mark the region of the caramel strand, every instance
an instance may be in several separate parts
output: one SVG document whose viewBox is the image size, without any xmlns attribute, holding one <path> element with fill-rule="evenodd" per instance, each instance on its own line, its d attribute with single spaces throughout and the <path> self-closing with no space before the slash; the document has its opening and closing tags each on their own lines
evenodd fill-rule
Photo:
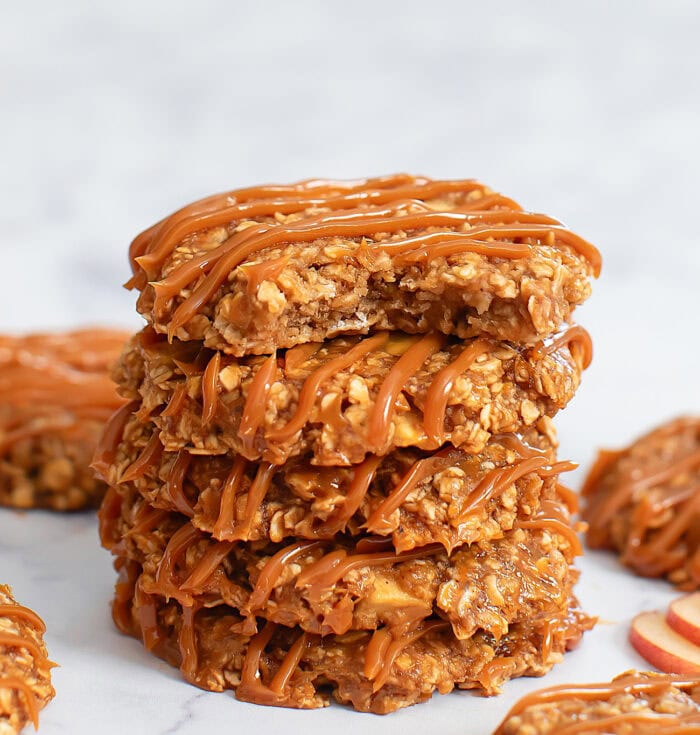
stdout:
<svg viewBox="0 0 700 735">
<path fill-rule="evenodd" d="M 245 612 L 248 613 L 264 608 L 285 566 L 303 554 L 320 547 L 320 541 L 299 541 L 281 549 L 270 558 L 262 569 L 247 603 Z"/>
<path fill-rule="evenodd" d="M 127 483 L 142 478 L 149 470 L 154 468 L 159 462 L 163 452 L 163 445 L 161 444 L 158 432 L 154 432 L 144 447 L 141 453 L 138 457 L 122 474 L 119 480 L 119 484 Z"/>
<path fill-rule="evenodd" d="M 237 494 L 243 482 L 248 465 L 248 461 L 241 455 L 237 455 L 234 461 L 230 472 L 225 482 L 221 495 L 220 508 L 217 520 L 212 530 L 213 537 L 222 540 L 233 540 L 235 533 L 235 502 Z"/>
<path fill-rule="evenodd" d="M 491 349 L 493 343 L 484 339 L 477 339 L 469 344 L 454 361 L 439 371 L 432 381 L 426 394 L 424 413 L 424 429 L 429 439 L 437 446 L 441 446 L 445 440 L 444 424 L 450 393 L 458 376 L 468 370 L 477 358 Z"/>
<path fill-rule="evenodd" d="M 607 683 L 602 683 L 575 685 L 560 685 L 536 691 L 521 698 L 508 712 L 494 735 L 502 735 L 504 731 L 504 726 L 507 721 L 521 714 L 530 707 L 555 703 L 568 699 L 577 699 L 585 701 L 608 700 L 616 695 L 625 693 L 634 694 L 657 693 L 668 687 L 675 687 L 680 689 L 697 687 L 700 683 L 700 679 L 694 679 L 679 675 L 659 675 L 647 680 L 641 678 L 632 674 L 627 674 Z M 596 721 L 588 721 L 588 725 L 591 732 L 595 732 Z"/>
<path fill-rule="evenodd" d="M 368 492 L 377 470 L 382 460 L 381 456 L 371 455 L 354 468 L 352 479 L 346 492 L 342 505 L 322 524 L 316 530 L 316 535 L 330 537 L 336 533 L 344 531 L 348 522 L 361 506 L 363 500 Z"/>
<path fill-rule="evenodd" d="M 393 366 L 382 383 L 374 402 L 374 406 L 369 419 L 367 438 L 367 445 L 368 451 L 379 452 L 386 448 L 386 444 L 389 440 L 389 431 L 398 397 L 410 377 L 433 355 L 445 345 L 446 338 L 443 334 L 429 333 L 411 345 Z"/>
<path fill-rule="evenodd" d="M 163 489 L 165 495 L 179 512 L 191 518 L 194 514 L 194 509 L 184 493 L 184 480 L 192 460 L 192 456 L 186 450 L 180 449 L 168 473 Z"/>
<path fill-rule="evenodd" d="M 269 689 L 275 694 L 281 697 L 291 678 L 298 667 L 304 655 L 312 640 L 310 635 L 306 632 L 302 632 L 288 651 L 269 685 Z"/>
<path fill-rule="evenodd" d="M 0 677 L 0 690 L 5 689 L 11 689 L 21 692 L 24 696 L 29 717 L 35 729 L 38 729 L 39 709 L 38 703 L 32 690 L 28 684 L 17 677 L 6 677 Z"/>
<path fill-rule="evenodd" d="M 518 521 L 517 526 L 524 529 L 546 529 L 566 538 L 574 556 L 580 556 L 583 552 L 582 546 L 575 527 L 572 527 L 567 513 L 559 502 L 549 499 L 544 499 L 537 514 L 529 520 Z"/>
<path fill-rule="evenodd" d="M 31 624 L 38 633 L 42 634 L 46 632 L 46 627 L 44 622 L 39 615 L 29 608 L 20 605 L 12 604 L 0 604 L 0 617 L 15 618 L 23 620 Z"/>
<path fill-rule="evenodd" d="M 249 387 L 239 426 L 238 435 L 242 442 L 242 454 L 253 455 L 256 435 L 265 418 L 265 411 L 271 387 L 276 377 L 278 368 L 276 354 L 269 356 L 258 370 Z"/>
<path fill-rule="evenodd" d="M 142 642 L 147 651 L 152 651 L 163 639 L 158 621 L 158 609 L 153 597 L 142 590 L 140 585 L 136 585 L 133 594 L 134 608 L 136 612 L 138 624 L 140 629 Z"/>
<path fill-rule="evenodd" d="M 255 518 L 256 513 L 260 507 L 270 486 L 272 479 L 278 468 L 276 465 L 269 463 L 260 463 L 258 467 L 255 477 L 248 491 L 243 519 L 240 528 L 236 533 L 236 538 L 243 540 L 247 539 L 251 532 L 251 527 Z"/>
<path fill-rule="evenodd" d="M 592 361 L 593 355 L 593 349 L 591 337 L 587 331 L 582 327 L 578 325 L 572 325 L 562 332 L 540 343 L 531 350 L 531 356 L 535 359 L 540 359 L 559 350 L 565 346 L 571 347 L 575 346 L 581 353 L 582 368 L 585 369 L 589 367 Z"/>
<path fill-rule="evenodd" d="M 202 399 L 203 403 L 202 426 L 207 427 L 213 419 L 216 413 L 218 402 L 218 395 L 219 375 L 221 359 L 221 353 L 217 351 L 210 360 L 205 369 L 202 380 Z"/>
<path fill-rule="evenodd" d="M 447 448 L 433 456 L 419 460 L 414 463 L 392 491 L 379 505 L 372 513 L 365 523 L 365 528 L 372 533 L 388 532 L 392 530 L 392 524 L 388 521 L 391 514 L 399 508 L 414 489 L 427 478 L 454 465 L 465 456 L 458 450 Z"/>
<path fill-rule="evenodd" d="M 183 382 L 176 385 L 176 386 L 166 408 L 161 412 L 160 417 L 168 419 L 178 416 L 181 412 L 187 398 L 187 382 Z"/>
<path fill-rule="evenodd" d="M 184 604 L 188 604 L 190 597 L 187 593 L 184 597 L 179 585 L 175 580 L 175 567 L 182 555 L 202 537 L 202 533 L 187 522 L 174 533 L 168 542 L 156 570 L 155 581 L 158 593 L 167 599 L 173 598 Z"/>
<path fill-rule="evenodd" d="M 390 336 L 387 332 L 383 332 L 361 340 L 346 353 L 325 363 L 314 371 L 305 381 L 301 390 L 296 411 L 286 425 L 270 432 L 266 436 L 266 440 L 273 442 L 281 442 L 289 439 L 305 425 L 319 393 L 325 381 L 333 375 L 351 366 L 365 355 L 383 346 Z"/>
<path fill-rule="evenodd" d="M 132 401 L 118 409 L 109 420 L 103 431 L 97 446 L 91 466 L 103 479 L 107 479 L 115 460 L 117 448 L 123 437 L 125 428 L 131 416 L 138 406 L 138 401 Z"/>
<path fill-rule="evenodd" d="M 180 586 L 181 591 L 196 593 L 201 593 L 206 583 L 225 558 L 229 555 L 233 547 L 233 542 L 219 541 L 208 548 L 199 560 L 187 578 Z"/>
<path fill-rule="evenodd" d="M 237 697 L 245 699 L 254 703 L 258 701 L 265 703 L 265 699 L 270 697 L 270 690 L 262 684 L 260 673 L 260 662 L 263 652 L 270 641 L 278 626 L 271 621 L 267 621 L 263 629 L 250 640 L 244 659 L 241 672 L 241 680 L 237 692 Z"/>
<path fill-rule="evenodd" d="M 194 604 L 182 606 L 182 622 L 178 637 L 178 643 L 181 655 L 181 661 L 180 670 L 185 678 L 189 681 L 195 681 L 197 676 L 198 650 L 195 623 L 195 617 L 201 606 Z"/>
<path fill-rule="evenodd" d="M 386 683 L 390 674 L 394 663 L 401 652 L 408 646 L 427 634 L 433 632 L 445 629 L 450 626 L 448 622 L 440 620 L 434 620 L 426 623 L 416 630 L 392 641 L 386 648 L 381 668 L 374 678 L 373 683 L 373 692 L 379 691 Z"/>
</svg>

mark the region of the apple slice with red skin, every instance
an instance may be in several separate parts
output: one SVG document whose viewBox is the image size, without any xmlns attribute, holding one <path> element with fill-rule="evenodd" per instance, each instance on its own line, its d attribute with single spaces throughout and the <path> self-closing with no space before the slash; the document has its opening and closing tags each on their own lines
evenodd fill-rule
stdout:
<svg viewBox="0 0 700 735">
<path fill-rule="evenodd" d="M 678 633 L 694 644 L 700 646 L 700 592 L 696 592 L 677 599 L 670 604 L 666 617 L 666 621 L 671 628 Z"/>
<path fill-rule="evenodd" d="M 645 612 L 639 614 L 633 619 L 629 635 L 630 642 L 637 652 L 656 668 L 664 672 L 686 675 L 700 675 L 700 648 L 682 636 L 668 625 L 664 615 L 658 612 Z"/>
</svg>

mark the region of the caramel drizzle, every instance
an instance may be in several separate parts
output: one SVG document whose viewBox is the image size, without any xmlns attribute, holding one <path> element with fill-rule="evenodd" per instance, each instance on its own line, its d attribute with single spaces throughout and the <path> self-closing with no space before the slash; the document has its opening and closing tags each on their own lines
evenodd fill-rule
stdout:
<svg viewBox="0 0 700 735">
<path fill-rule="evenodd" d="M 343 549 L 336 550 L 325 555 L 302 570 L 298 576 L 295 585 L 296 589 L 306 589 L 311 598 L 316 598 L 325 590 L 333 587 L 350 572 L 365 567 L 384 566 L 424 558 L 438 552 L 443 548 L 440 544 L 432 544 L 413 551 L 397 554 L 390 550 L 371 553 L 361 553 L 350 555 Z"/>
<path fill-rule="evenodd" d="M 392 527 L 389 521 L 391 514 L 400 507 L 415 488 L 429 477 L 438 473 L 459 462 L 465 456 L 458 450 L 446 449 L 433 456 L 416 461 L 393 490 L 379 505 L 372 513 L 364 525 L 370 533 L 379 533 L 391 531 Z"/>
<path fill-rule="evenodd" d="M 382 458 L 376 455 L 371 455 L 354 469 L 352 479 L 347 490 L 343 504 L 322 524 L 316 530 L 316 535 L 328 537 L 345 530 L 347 524 L 360 507 L 373 481 Z"/>
<path fill-rule="evenodd" d="M 441 237 L 449 243 L 440 256 L 475 250 L 498 257 L 521 258 L 533 246 L 494 238 L 534 239 L 552 243 L 563 242 L 589 259 L 597 276 L 601 256 L 593 246 L 544 216 L 472 211 L 472 203 L 467 203 L 465 211 L 433 212 L 423 201 L 449 192 L 490 194 L 486 188 L 473 181 L 433 181 L 399 175 L 381 180 L 370 180 L 343 185 L 338 182 L 306 182 L 288 187 L 260 187 L 212 197 L 184 208 L 136 238 L 130 249 L 134 277 L 127 286 L 142 288 L 169 256 L 178 242 L 198 231 L 229 224 L 240 219 L 298 213 L 316 205 L 332 212 L 309 217 L 289 224 L 256 224 L 233 233 L 222 244 L 180 265 L 154 286 L 156 293 L 156 308 L 201 276 L 201 282 L 175 311 L 169 328 L 170 336 L 209 301 L 233 269 L 257 252 L 282 243 L 301 243 L 331 237 L 366 238 L 382 233 L 397 233 L 434 227 L 450 227 Z M 413 238 L 411 245 L 416 260 L 424 258 L 425 239 Z M 508 226 L 513 221 L 535 221 L 529 226 Z M 499 223 L 489 228 L 472 225 L 495 220 Z M 453 230 L 470 224 L 473 228 L 464 234 Z M 493 201 L 492 206 L 503 206 L 508 200 Z M 436 232 L 426 235 L 434 245 Z M 264 199 L 280 194 L 280 199 Z"/>
<path fill-rule="evenodd" d="M 586 369 L 590 366 L 593 356 L 593 347 L 591 338 L 589 334 L 584 328 L 579 325 L 572 325 L 565 330 L 552 337 L 545 340 L 531 350 L 531 357 L 535 359 L 541 359 L 557 351 L 566 346 L 570 348 L 574 346 L 581 352 L 582 358 L 582 368 Z"/>
<path fill-rule="evenodd" d="M 408 632 L 401 632 L 395 639 L 390 629 L 381 629 L 374 634 L 367 649 L 365 660 L 365 674 L 373 683 L 373 693 L 379 691 L 386 683 L 397 658 L 403 650 L 427 634 L 449 628 L 449 623 L 440 619 L 427 622 L 416 629 Z"/>
<path fill-rule="evenodd" d="M 216 522 L 212 530 L 212 534 L 215 538 L 223 540 L 234 540 L 236 533 L 235 522 L 235 502 L 236 496 L 245 476 L 248 462 L 242 455 L 237 455 L 235 459 L 231 470 L 225 482 L 221 497 L 219 514 Z"/>
<path fill-rule="evenodd" d="M 217 409 L 218 401 L 218 395 L 219 375 L 221 360 L 221 353 L 217 351 L 208 363 L 203 375 L 202 384 L 203 409 L 202 418 L 202 426 L 207 427 L 214 418 Z"/>
<path fill-rule="evenodd" d="M 103 479 L 107 479 L 115 460 L 117 448 L 123 437 L 125 428 L 131 416 L 138 406 L 138 401 L 132 401 L 119 408 L 112 416 L 105 427 L 98 443 L 91 466 Z"/>
<path fill-rule="evenodd" d="M 407 350 L 394 365 L 384 380 L 375 399 L 373 409 L 369 419 L 367 442 L 367 450 L 373 452 L 380 452 L 383 448 L 389 433 L 397 400 L 408 379 L 433 355 L 445 345 L 446 337 L 441 334 L 431 333 L 424 336 Z"/>
<path fill-rule="evenodd" d="M 35 729 L 38 729 L 39 709 L 39 704 L 35 695 L 31 688 L 28 684 L 17 677 L 0 677 L 0 689 L 12 689 L 21 692 L 24 696 L 26 705 L 27 713 Z"/>
<path fill-rule="evenodd" d="M 180 586 L 175 580 L 175 568 L 181 556 L 185 554 L 189 548 L 202 538 L 202 533 L 187 522 L 174 533 L 168 542 L 156 570 L 155 581 L 161 595 L 167 599 L 174 598 L 184 605 L 192 604 L 192 599 L 190 595 L 181 591 Z"/>
<path fill-rule="evenodd" d="M 180 591 L 190 592 L 194 593 L 202 591 L 204 586 L 231 551 L 233 547 L 233 542 L 221 541 L 210 546 L 199 560 L 194 568 L 185 581 L 179 587 Z"/>
<path fill-rule="evenodd" d="M 288 440 L 296 434 L 306 423 L 325 381 L 338 372 L 346 369 L 371 352 L 384 346 L 389 338 L 389 333 L 383 332 L 360 341 L 346 353 L 327 362 L 315 370 L 305 381 L 301 390 L 296 411 L 286 425 L 267 434 L 266 439 L 275 442 Z"/>
<path fill-rule="evenodd" d="M 237 698 L 259 704 L 276 705 L 282 704 L 285 700 L 285 691 L 289 686 L 291 678 L 301 662 L 305 653 L 314 638 L 304 631 L 299 635 L 286 654 L 268 686 L 263 683 L 260 672 L 260 663 L 264 651 L 278 627 L 275 623 L 268 621 L 262 631 L 254 636 L 249 643 L 244 660 L 241 673 L 241 682 L 237 690 Z"/>
<path fill-rule="evenodd" d="M 424 419 L 424 430 L 431 441 L 437 446 L 443 445 L 445 439 L 444 425 L 449 397 L 455 381 L 459 375 L 469 369 L 476 359 L 493 347 L 492 343 L 484 339 L 477 339 L 467 346 L 455 360 L 438 372 L 432 381 L 425 398 Z"/>
<path fill-rule="evenodd" d="M 561 685 L 537 691 L 523 697 L 511 708 L 494 735 L 503 735 L 506 723 L 512 718 L 522 714 L 528 708 L 557 703 L 569 699 L 581 700 L 587 702 L 602 700 L 606 701 L 619 694 L 661 694 L 666 688 L 691 689 L 700 685 L 700 680 L 677 675 L 659 675 L 647 680 L 642 680 L 633 674 L 622 676 L 609 683 L 601 683 L 577 685 Z M 601 728 L 611 723 L 604 720 L 587 720 L 585 731 L 604 733 L 609 731 Z M 662 719 L 656 716 L 660 727 L 673 722 L 673 716 L 666 716 Z M 557 732 L 562 733 L 577 732 L 568 726 Z M 636 713 L 626 713 L 634 718 Z M 619 724 L 627 720 L 618 720 Z"/>
<path fill-rule="evenodd" d="M 244 612 L 248 614 L 261 609 L 266 605 L 272 592 L 286 565 L 290 563 L 303 554 L 320 547 L 320 541 L 300 541 L 283 548 L 271 557 L 262 569 L 250 596 Z"/>
<path fill-rule="evenodd" d="M 190 466 L 193 457 L 186 450 L 182 449 L 178 453 L 176 458 L 169 471 L 166 482 L 163 488 L 163 492 L 177 511 L 191 518 L 194 514 L 194 509 L 184 493 L 184 484 L 185 476 Z"/>
<path fill-rule="evenodd" d="M 265 408 L 271 387 L 276 377 L 278 369 L 276 353 L 267 358 L 251 382 L 242 414 L 238 432 L 238 435 L 242 442 L 242 450 L 244 454 L 252 454 L 254 447 L 254 442 L 257 432 L 265 419 Z"/>
<path fill-rule="evenodd" d="M 394 200 L 408 200 L 420 196 L 430 198 L 452 191 L 456 193 L 478 191 L 482 194 L 483 209 L 495 206 L 504 206 L 513 210 L 521 210 L 516 203 L 499 195 L 488 200 L 486 188 L 474 181 L 435 182 L 402 174 L 392 176 L 354 181 L 304 181 L 289 186 L 264 186 L 232 191 L 201 200 L 185 207 L 138 236 L 132 243 L 129 252 L 134 278 L 127 287 L 144 285 L 143 273 L 152 274 L 164 263 L 179 241 L 196 232 L 227 224 L 242 218 L 296 214 L 311 207 L 321 207 L 332 211 L 355 208 L 359 205 L 381 205 Z"/>
<path fill-rule="evenodd" d="M 0 646 L 26 649 L 33 658 L 37 667 L 50 667 L 54 666 L 36 642 L 30 638 L 20 635 L 0 631 Z M 0 677 L 0 689 L 14 689 L 24 694 L 27 712 L 36 730 L 38 723 L 39 701 L 29 685 L 17 677 Z M 0 604 L 0 617 L 12 620 L 22 620 L 30 624 L 38 634 L 43 634 L 46 629 L 44 622 L 36 613 L 28 608 L 13 603 L 11 604 Z"/>
<path fill-rule="evenodd" d="M 163 641 L 163 637 L 158 620 L 158 610 L 154 598 L 150 595 L 144 592 L 139 584 L 136 583 L 133 594 L 134 610 L 135 610 L 143 644 L 146 650 L 150 651 Z"/>
<path fill-rule="evenodd" d="M 160 461 L 164 450 L 159 437 L 158 432 L 154 432 L 151 436 L 138 457 L 123 473 L 119 481 L 120 484 L 131 482 L 144 477 L 147 472 L 157 466 Z"/>
<path fill-rule="evenodd" d="M 529 529 L 541 529 L 550 531 L 565 538 L 568 542 L 574 556 L 580 556 L 583 552 L 582 546 L 575 527 L 572 527 L 567 511 L 557 500 L 544 499 L 537 514 L 529 520 L 522 520 L 517 523 L 518 528 Z"/>
<path fill-rule="evenodd" d="M 165 409 L 161 412 L 160 416 L 167 419 L 174 417 L 180 414 L 184 407 L 185 402 L 187 398 L 187 383 L 183 382 L 178 384 L 175 388 L 168 404 Z"/>
<path fill-rule="evenodd" d="M 180 670 L 185 678 L 189 681 L 193 682 L 197 679 L 198 656 L 197 635 L 196 637 L 195 621 L 196 615 L 201 606 L 195 603 L 182 606 L 182 618 L 181 627 L 178 636 L 178 644 L 181 655 L 181 661 Z"/>
</svg>

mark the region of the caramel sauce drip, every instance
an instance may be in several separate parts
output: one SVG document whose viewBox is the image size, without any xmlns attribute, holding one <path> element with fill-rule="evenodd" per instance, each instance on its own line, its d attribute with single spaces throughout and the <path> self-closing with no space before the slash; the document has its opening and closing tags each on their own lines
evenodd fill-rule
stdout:
<svg viewBox="0 0 700 735">
<path fill-rule="evenodd" d="M 494 735 L 503 735 L 505 723 L 512 718 L 521 714 L 529 708 L 571 700 L 579 700 L 584 702 L 607 701 L 617 695 L 624 694 L 657 696 L 672 687 L 684 690 L 700 686 L 700 680 L 678 675 L 656 675 L 652 678 L 645 679 L 633 673 L 620 676 L 612 682 L 577 685 L 561 685 L 537 691 L 527 695 L 520 699 L 507 714 Z M 584 720 L 557 730 L 558 735 L 584 731 L 588 733 L 608 733 L 610 724 L 635 723 L 640 713 L 630 712 L 612 717 L 598 720 Z M 667 726 L 673 728 L 685 720 L 685 716 L 666 714 L 661 718 L 657 714 L 652 722 L 658 722 L 658 727 L 662 732 Z M 678 729 L 670 729 L 674 733 L 679 733 Z"/>
<path fill-rule="evenodd" d="M 256 435 L 265 418 L 265 409 L 272 384 L 276 377 L 278 369 L 276 355 L 274 354 L 267 358 L 251 382 L 242 414 L 238 432 L 239 437 L 243 444 L 243 453 L 249 455 L 253 452 Z"/>
<path fill-rule="evenodd" d="M 574 555 L 579 557 L 583 552 L 582 546 L 575 527 L 572 527 L 567 510 L 557 500 L 544 499 L 537 514 L 529 520 L 522 520 L 517 523 L 518 528 L 547 530 L 566 538 Z"/>
<path fill-rule="evenodd" d="M 211 299 L 231 271 L 256 253 L 280 244 L 310 242 L 318 239 L 338 237 L 371 239 L 380 234 L 402 233 L 433 228 L 447 228 L 446 232 L 426 233 L 424 237 L 403 238 L 411 242 L 404 246 L 405 256 L 417 260 L 466 252 L 478 252 L 501 258 L 522 258 L 528 254 L 531 244 L 511 240 L 533 240 L 555 246 L 561 242 L 589 259 L 597 276 L 600 266 L 600 255 L 595 248 L 548 217 L 525 213 L 511 200 L 493 194 L 484 186 L 474 181 L 437 181 L 401 174 L 382 178 L 351 182 L 311 181 L 289 186 L 254 187 L 213 196 L 183 208 L 137 237 L 129 248 L 134 276 L 126 286 L 142 288 L 153 278 L 180 242 L 198 232 L 261 218 L 279 217 L 272 224 L 260 223 L 233 231 L 221 244 L 179 265 L 155 285 L 157 307 L 201 277 L 199 284 L 176 310 L 170 324 L 170 336 Z M 465 203 L 448 212 L 435 211 L 424 202 L 449 194 L 461 196 Z M 326 210 L 286 223 L 284 216 L 310 213 L 314 208 Z M 373 246 L 386 251 L 386 245 L 380 241 Z M 494 223 L 480 228 L 480 222 Z"/>
<path fill-rule="evenodd" d="M 180 591 L 195 593 L 201 593 L 205 585 L 215 571 L 232 550 L 233 546 L 233 542 L 220 541 L 208 547 L 187 578 L 179 587 Z"/>
<path fill-rule="evenodd" d="M 221 497 L 220 508 L 218 518 L 212 530 L 212 534 L 215 538 L 223 540 L 234 540 L 236 531 L 234 522 L 235 518 L 235 502 L 238 491 L 242 484 L 249 462 L 241 455 L 237 455 L 235 459 L 231 470 L 225 482 Z"/>
<path fill-rule="evenodd" d="M 138 457 L 123 473 L 119 480 L 120 484 L 134 481 L 143 478 L 148 471 L 156 467 L 159 463 L 163 453 L 163 445 L 161 444 L 158 432 L 154 432 L 151 436 Z"/>
<path fill-rule="evenodd" d="M 433 355 L 445 345 L 446 337 L 442 334 L 430 333 L 421 338 L 408 348 L 393 366 L 384 380 L 375 399 L 373 409 L 369 419 L 367 442 L 368 451 L 380 453 L 384 449 L 389 437 L 390 428 L 398 397 L 410 377 Z"/>
<path fill-rule="evenodd" d="M 373 674 L 367 678 L 373 681 L 373 693 L 379 691 L 386 683 L 390 675 L 393 665 L 400 654 L 404 649 L 427 634 L 448 628 L 450 623 L 440 620 L 434 620 L 425 623 L 416 629 L 402 634 L 395 639 L 390 633 L 383 638 L 382 645 L 376 646 L 370 651 L 369 646 L 365 662 L 365 670 Z"/>
<path fill-rule="evenodd" d="M 160 417 L 168 419 L 178 416 L 183 410 L 187 397 L 187 385 L 185 381 L 184 383 L 179 383 L 175 388 L 168 404 L 165 409 L 161 412 Z"/>
<path fill-rule="evenodd" d="M 204 372 L 202 382 L 202 395 L 203 403 L 202 426 L 207 427 L 211 422 L 215 416 L 218 404 L 218 395 L 219 375 L 221 359 L 221 353 L 217 351 L 210 360 Z"/>
<path fill-rule="evenodd" d="M 248 491 L 243 519 L 240 527 L 235 534 L 236 539 L 245 540 L 250 535 L 252 526 L 255 516 L 261 505 L 270 486 L 272 479 L 278 468 L 277 466 L 270 463 L 261 463 L 258 467 L 255 477 Z"/>
<path fill-rule="evenodd" d="M 136 612 L 138 624 L 141 632 L 141 638 L 144 646 L 148 652 L 152 650 L 164 640 L 158 621 L 158 609 L 152 596 L 144 592 L 137 583 L 134 590 L 133 599 L 134 609 Z"/>
<path fill-rule="evenodd" d="M 352 479 L 346 492 L 343 504 L 322 524 L 316 530 L 318 537 L 329 537 L 346 529 L 347 524 L 360 507 L 371 485 L 382 458 L 371 454 L 368 458 L 354 468 Z"/>
<path fill-rule="evenodd" d="M 176 580 L 176 566 L 181 558 L 202 536 L 201 532 L 187 522 L 173 534 L 166 547 L 156 570 L 155 581 L 158 593 L 167 599 L 174 598 L 183 605 L 191 605 L 193 601 L 190 595 L 182 591 Z"/>
<path fill-rule="evenodd" d="M 261 283 L 266 280 L 274 280 L 279 276 L 289 263 L 291 256 L 287 254 L 271 260 L 252 264 L 247 263 L 240 266 L 248 278 L 247 287 L 247 291 L 250 296 L 256 294 Z"/>
<path fill-rule="evenodd" d="M 566 346 L 580 351 L 582 368 L 586 369 L 590 366 L 593 356 L 593 347 L 591 338 L 588 332 L 582 327 L 578 325 L 573 325 L 556 335 L 543 341 L 531 350 L 531 356 L 536 359 L 540 359 Z"/>
<path fill-rule="evenodd" d="M 194 509 L 184 493 L 184 480 L 192 460 L 192 456 L 186 450 L 180 449 L 171 467 L 169 472 L 163 489 L 165 494 L 178 512 L 191 518 L 194 514 Z"/>
<path fill-rule="evenodd" d="M 260 662 L 265 649 L 269 643 L 278 626 L 268 621 L 263 630 L 251 639 L 245 656 L 241 674 L 241 682 L 236 692 L 237 697 L 242 700 L 257 704 L 284 706 L 286 701 L 285 691 L 290 685 L 290 681 L 315 637 L 305 632 L 301 632 L 284 657 L 268 686 L 263 683 L 260 673 Z"/>
<path fill-rule="evenodd" d="M 180 670 L 185 678 L 191 682 L 196 682 L 198 663 L 198 651 L 195 624 L 196 615 L 200 608 L 200 606 L 194 603 L 190 605 L 183 605 L 182 610 L 182 621 L 180 630 L 178 636 L 178 641 L 181 657 L 181 661 Z"/>
<path fill-rule="evenodd" d="M 91 466 L 103 479 L 107 481 L 110 470 L 114 464 L 118 446 L 122 439 L 126 425 L 138 406 L 138 401 L 133 401 L 124 405 L 113 414 L 104 428 L 96 449 Z"/>
</svg>

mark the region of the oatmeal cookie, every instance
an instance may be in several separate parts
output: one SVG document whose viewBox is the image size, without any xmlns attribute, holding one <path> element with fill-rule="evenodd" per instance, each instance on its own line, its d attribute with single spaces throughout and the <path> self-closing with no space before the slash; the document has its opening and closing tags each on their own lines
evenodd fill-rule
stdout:
<svg viewBox="0 0 700 735">
<path fill-rule="evenodd" d="M 456 688 L 475 689 L 486 695 L 497 694 L 504 683 L 515 676 L 542 676 L 578 643 L 584 631 L 590 629 L 593 621 L 580 611 L 574 598 L 565 596 L 561 608 L 546 616 L 535 616 L 511 626 L 499 639 L 481 630 L 464 639 L 455 638 L 448 623 L 437 616 L 421 619 L 407 615 L 393 624 L 370 631 L 350 631 L 342 635 L 317 636 L 296 628 L 268 622 L 252 635 L 242 632 L 244 621 L 235 608 L 196 598 L 188 605 L 143 591 L 140 564 L 121 558 L 117 565 L 120 570 L 113 607 L 114 620 L 122 632 L 140 639 L 148 649 L 178 668 L 189 682 L 213 692 L 234 689 L 239 700 L 274 706 L 313 708 L 325 706 L 333 698 L 360 711 L 385 714 L 430 698 L 435 691 L 445 694 Z"/>
<path fill-rule="evenodd" d="M 558 686 L 534 692 L 517 703 L 493 735 L 612 735 L 680 735 L 700 732 L 700 679 L 674 675 L 629 671 L 606 683 Z"/>
<path fill-rule="evenodd" d="M 36 334 L 18 337 L 0 336 L 0 504 L 20 508 L 45 508 L 64 511 L 96 506 L 104 494 L 106 485 L 96 479 L 89 465 L 105 422 L 125 401 L 117 393 L 109 375 L 112 364 L 119 355 L 129 335 L 119 331 L 89 329 L 60 334 Z"/>
<path fill-rule="evenodd" d="M 179 512 L 190 518 L 195 527 L 222 541 L 244 541 L 330 538 L 339 532 L 370 533 L 391 537 L 396 550 L 405 551 L 438 541 L 448 550 L 463 544 L 497 537 L 520 521 L 534 516 L 562 490 L 558 484 L 559 475 L 576 467 L 573 463 L 556 461 L 552 440 L 533 429 L 522 436 L 505 434 L 494 439 L 476 456 L 450 447 L 432 453 L 400 448 L 383 457 L 371 456 L 355 467 L 312 467 L 306 457 L 298 457 L 281 466 L 251 462 L 238 455 L 193 455 L 185 450 L 174 452 L 163 451 L 153 427 L 133 417 L 126 424 L 120 441 L 112 446 L 103 445 L 98 463 L 108 483 L 123 493 L 136 490 L 156 509 Z"/>
<path fill-rule="evenodd" d="M 0 735 L 15 735 L 30 722 L 37 728 L 39 711 L 49 703 L 55 694 L 51 681 L 51 669 L 54 665 L 49 661 L 43 638 L 45 627 L 43 621 L 32 611 L 16 602 L 9 587 L 0 584 Z"/>
<path fill-rule="evenodd" d="M 349 334 L 367 334 L 381 329 L 423 334 L 433 330 L 465 338 L 482 335 L 529 345 L 555 332 L 590 294 L 590 278 L 600 271 L 599 251 L 551 217 L 525 212 L 518 204 L 475 181 L 436 181 L 421 177 L 398 175 L 359 181 L 309 181 L 287 186 L 264 186 L 228 192 L 190 204 L 137 236 L 130 248 L 133 276 L 127 286 L 140 290 L 138 309 L 157 331 L 184 340 L 202 340 L 207 347 L 234 355 L 271 354 L 274 350 Z"/>
<path fill-rule="evenodd" d="M 680 588 L 688 590 L 700 588 L 700 417 L 686 417 L 667 422 L 620 451 L 601 451 L 584 485 L 582 493 L 585 498 L 584 517 L 589 524 L 587 542 L 590 547 L 611 549 L 618 552 L 623 563 L 642 576 L 653 577 L 666 577 Z"/>
<path fill-rule="evenodd" d="M 436 333 L 421 336 L 382 333 L 366 338 L 338 338 L 322 344 L 308 344 L 266 357 L 231 358 L 204 348 L 196 342 L 170 344 L 148 329 L 133 339 L 114 371 L 123 396 L 141 402 L 138 414 L 156 424 L 163 444 L 170 451 L 186 448 L 201 454 L 220 454 L 232 450 L 249 459 L 282 464 L 291 457 L 311 453 L 313 464 L 340 466 L 361 463 L 368 453 L 385 454 L 396 446 L 434 450 L 448 443 L 474 453 L 480 452 L 493 434 L 522 431 L 534 425 L 548 431 L 549 418 L 566 406 L 579 386 L 581 373 L 591 360 L 591 341 L 586 331 L 576 325 L 531 349 L 480 338 L 461 343 Z"/>
</svg>

